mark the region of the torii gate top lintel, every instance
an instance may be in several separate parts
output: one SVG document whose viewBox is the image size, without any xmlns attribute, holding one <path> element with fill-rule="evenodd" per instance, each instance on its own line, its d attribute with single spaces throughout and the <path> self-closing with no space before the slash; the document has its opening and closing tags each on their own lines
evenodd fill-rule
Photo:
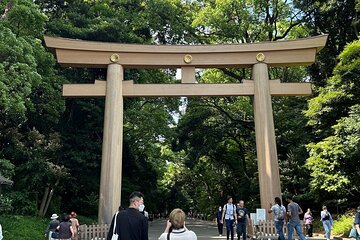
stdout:
<svg viewBox="0 0 360 240">
<path fill-rule="evenodd" d="M 164 68 L 189 66 L 202 68 L 213 67 L 250 67 L 260 61 L 262 61 L 270 67 L 287 66 L 300 66 L 309 65 L 314 62 L 316 53 L 325 46 L 327 35 L 312 37 L 295 40 L 280 41 L 274 42 L 265 42 L 246 44 L 190 45 L 151 45 L 129 44 L 89 41 L 44 36 L 47 47 L 55 49 L 59 63 L 64 66 L 98 68 L 105 68 L 115 61 L 127 68 L 151 68 L 155 67 Z"/>
</svg>

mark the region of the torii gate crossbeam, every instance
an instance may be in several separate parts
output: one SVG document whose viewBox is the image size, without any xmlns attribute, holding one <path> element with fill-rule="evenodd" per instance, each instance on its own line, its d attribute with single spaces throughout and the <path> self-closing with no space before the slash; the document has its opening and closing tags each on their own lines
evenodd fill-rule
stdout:
<svg viewBox="0 0 360 240">
<path fill-rule="evenodd" d="M 254 110 L 256 142 L 259 176 L 261 203 L 262 208 L 267 208 L 269 202 L 273 201 L 274 197 L 281 196 L 281 191 L 272 111 L 271 96 L 294 96 L 311 94 L 311 83 L 282 83 L 278 80 L 269 80 L 268 67 L 293 66 L 304 66 L 312 64 L 315 60 L 315 55 L 326 44 L 327 35 L 297 40 L 235 45 L 196 45 L 186 46 L 121 44 L 115 43 L 104 43 L 51 37 L 45 36 L 46 45 L 55 50 L 58 62 L 63 66 L 97 68 L 107 68 L 107 81 L 97 81 L 93 84 L 68 84 L 63 86 L 63 95 L 70 97 L 106 97 L 101 173 L 99 205 L 99 223 L 109 223 L 114 213 L 120 204 L 121 194 L 122 159 L 123 103 L 123 97 L 148 96 L 254 96 Z M 123 72 L 124 68 L 181 68 L 182 72 L 181 84 L 135 84 L 131 81 L 124 81 Z M 195 68 L 221 68 L 228 67 L 247 68 L 252 67 L 252 80 L 245 80 L 237 84 L 195 84 Z"/>
</svg>

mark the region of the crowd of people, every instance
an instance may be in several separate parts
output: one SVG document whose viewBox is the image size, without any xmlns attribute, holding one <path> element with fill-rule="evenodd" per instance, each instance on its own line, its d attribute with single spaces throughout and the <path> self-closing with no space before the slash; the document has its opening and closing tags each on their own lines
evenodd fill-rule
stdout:
<svg viewBox="0 0 360 240">
<path fill-rule="evenodd" d="M 66 213 L 62 214 L 61 221 L 58 220 L 59 216 L 56 213 L 52 214 L 51 219 L 45 231 L 45 237 L 49 240 L 78 240 L 78 229 L 80 225 L 75 212 L 72 212 L 69 214 Z"/>
<path fill-rule="evenodd" d="M 113 217 L 107 237 L 107 240 L 148 240 L 148 218 L 144 203 L 144 195 L 140 192 L 133 192 L 129 197 L 129 206 L 125 209 L 120 207 Z M 298 203 L 294 202 L 292 196 L 286 196 L 287 208 L 283 205 L 280 197 L 275 197 L 274 204 L 270 203 L 267 212 L 273 215 L 276 230 L 278 234 L 278 240 L 285 240 L 285 236 L 283 230 L 284 225 L 287 221 L 287 240 L 292 240 L 295 230 L 300 240 L 306 240 L 305 234 L 302 232 L 300 214 L 304 214 L 303 220 L 306 227 L 306 234 L 309 238 L 313 236 L 313 224 L 314 218 L 310 208 L 304 213 L 301 208 Z M 226 238 L 233 240 L 235 236 L 239 239 L 246 240 L 247 236 L 247 228 L 251 223 L 248 212 L 244 200 L 240 200 L 234 205 L 232 196 L 227 196 L 227 202 L 223 206 L 219 206 L 216 212 L 216 218 L 219 236 L 223 236 L 224 224 L 226 229 Z M 78 233 L 79 223 L 76 212 L 72 212 L 69 214 L 63 214 L 60 222 L 58 219 L 58 214 L 53 214 L 46 230 L 45 235 L 48 240 L 60 239 L 63 240 L 78 240 Z M 176 208 L 171 211 L 167 220 L 164 232 L 159 236 L 158 240 L 196 240 L 197 236 L 194 231 L 189 230 L 185 224 L 186 215 L 182 209 Z M 324 237 L 329 240 L 331 236 L 331 228 L 333 224 L 333 218 L 326 206 L 323 206 L 320 214 L 320 218 L 325 232 Z M 360 240 L 360 205 L 356 212 L 354 223 L 354 236 L 356 240 Z M 0 240 L 2 239 L 1 224 L 0 226 Z"/>
<path fill-rule="evenodd" d="M 267 213 L 272 213 L 274 218 L 275 226 L 278 236 L 278 240 L 285 240 L 283 229 L 285 222 L 287 222 L 287 240 L 292 240 L 294 230 L 296 232 L 300 240 L 307 240 L 303 232 L 302 233 L 300 215 L 304 213 L 303 220 L 306 227 L 306 234 L 309 238 L 313 236 L 313 223 L 314 219 L 310 207 L 305 214 L 302 209 L 295 201 L 294 203 L 292 196 L 286 196 L 287 208 L 282 204 L 280 197 L 275 197 L 273 205 L 271 202 Z M 250 224 L 250 221 L 247 209 L 243 206 L 245 201 L 241 200 L 235 205 L 231 196 L 227 196 L 227 202 L 223 207 L 219 206 L 215 214 L 216 218 L 219 236 L 223 236 L 223 229 L 225 224 L 227 240 L 233 240 L 236 234 L 238 240 L 247 238 L 247 228 Z M 325 234 L 324 233 L 324 238 L 330 240 L 331 234 L 331 228 L 333 224 L 333 219 L 331 214 L 328 210 L 326 206 L 323 206 L 320 215 L 320 221 L 322 222 Z M 356 213 L 354 223 L 354 236 L 356 240 L 360 240 L 360 230 L 359 226 L 360 220 L 360 206 L 359 206 Z"/>
</svg>

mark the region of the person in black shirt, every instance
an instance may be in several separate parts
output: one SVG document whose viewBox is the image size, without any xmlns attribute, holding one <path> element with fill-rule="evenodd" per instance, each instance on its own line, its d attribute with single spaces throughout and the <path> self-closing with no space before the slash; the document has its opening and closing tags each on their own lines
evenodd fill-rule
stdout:
<svg viewBox="0 0 360 240">
<path fill-rule="evenodd" d="M 116 215 L 116 222 L 115 233 L 118 234 L 118 240 L 148 240 L 148 220 L 144 215 L 140 213 L 139 208 L 144 204 L 143 195 L 141 192 L 134 192 L 130 194 L 129 199 L 130 204 L 128 208 L 119 212 L 113 217 L 111 225 L 107 236 L 107 240 L 111 240 L 112 236 L 114 232 L 114 221 Z"/>
<path fill-rule="evenodd" d="M 218 228 L 219 236 L 222 236 L 223 232 L 223 223 L 221 222 L 222 216 L 222 208 L 223 207 L 219 206 L 218 211 L 216 213 L 217 224 Z"/>
<path fill-rule="evenodd" d="M 238 207 L 236 208 L 237 222 L 237 232 L 238 240 L 240 240 L 240 236 L 244 237 L 241 239 L 246 240 L 247 234 L 246 227 L 247 223 L 250 227 L 250 223 L 247 209 L 244 206 L 244 201 L 240 199 Z"/>
</svg>

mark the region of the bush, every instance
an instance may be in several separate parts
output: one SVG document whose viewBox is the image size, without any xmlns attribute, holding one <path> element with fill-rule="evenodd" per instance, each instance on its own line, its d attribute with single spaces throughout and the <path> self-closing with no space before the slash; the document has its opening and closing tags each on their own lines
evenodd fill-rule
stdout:
<svg viewBox="0 0 360 240">
<path fill-rule="evenodd" d="M 353 225 L 354 219 L 354 213 L 352 212 L 348 212 L 346 213 L 338 218 L 338 219 L 334 221 L 334 224 L 332 228 L 332 231 L 334 235 L 343 235 L 346 237 L 348 237 L 351 229 Z"/>
<path fill-rule="evenodd" d="M 44 233 L 47 225 L 49 221 L 46 219 L 39 217 L 24 216 L 14 215 L 1 215 L 0 220 L 2 227 L 4 239 L 9 240 L 25 240 L 44 239 Z"/>
<path fill-rule="evenodd" d="M 12 206 L 12 202 L 10 198 L 1 194 L 0 197 L 0 214 L 4 214 L 12 212 L 13 208 Z"/>
</svg>

